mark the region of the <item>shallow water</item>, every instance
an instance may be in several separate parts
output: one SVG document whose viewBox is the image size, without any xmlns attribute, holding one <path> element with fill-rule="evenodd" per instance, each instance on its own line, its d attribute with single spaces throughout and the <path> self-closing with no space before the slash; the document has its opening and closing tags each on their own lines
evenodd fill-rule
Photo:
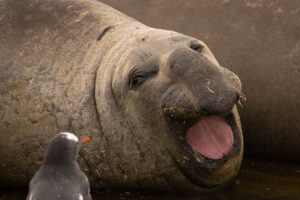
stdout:
<svg viewBox="0 0 300 200">
<path fill-rule="evenodd" d="M 300 199 L 300 164 L 290 164 L 275 162 L 268 162 L 256 160 L 248 160 L 243 163 L 242 169 L 239 175 L 236 179 L 233 185 L 223 192 L 193 196 L 182 196 L 162 194 L 163 195 L 135 195 L 130 193 L 116 194 L 93 194 L 93 200 L 165 200 L 169 199 L 176 200 L 209 200 L 214 199 L 221 200 L 244 199 L 253 199 L 257 200 L 262 199 Z M 26 193 L 21 191 L 2 191 L 0 194 L 0 200 L 22 200 L 26 198 Z"/>
</svg>

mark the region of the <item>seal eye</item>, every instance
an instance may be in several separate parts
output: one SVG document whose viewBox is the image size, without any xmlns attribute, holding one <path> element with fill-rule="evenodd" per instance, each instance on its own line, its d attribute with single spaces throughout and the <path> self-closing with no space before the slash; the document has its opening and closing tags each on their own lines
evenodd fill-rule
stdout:
<svg viewBox="0 0 300 200">
<path fill-rule="evenodd" d="M 128 80 L 128 84 L 130 88 L 131 89 L 136 89 L 140 86 L 146 81 L 151 78 L 152 78 L 157 74 L 157 70 L 155 66 L 155 69 L 151 64 L 151 68 L 140 70 L 142 69 L 136 69 L 131 72 Z"/>
<path fill-rule="evenodd" d="M 132 86 L 131 84 L 132 88 L 136 88 L 142 84 L 145 80 L 145 76 L 142 75 L 138 75 L 134 77 L 132 81 Z"/>
</svg>

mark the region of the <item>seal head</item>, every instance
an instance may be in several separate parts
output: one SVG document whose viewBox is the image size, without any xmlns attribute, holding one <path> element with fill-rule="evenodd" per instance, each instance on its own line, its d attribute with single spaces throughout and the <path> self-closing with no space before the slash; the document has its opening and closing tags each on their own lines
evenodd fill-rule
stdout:
<svg viewBox="0 0 300 200">
<path fill-rule="evenodd" d="M 163 186 L 167 185 L 161 179 L 162 175 L 167 181 L 169 186 L 181 190 L 203 192 L 217 190 L 225 186 L 236 176 L 241 164 L 243 151 L 243 141 L 239 118 L 235 105 L 239 101 L 241 93 L 241 84 L 239 78 L 232 72 L 225 68 L 221 67 L 206 45 L 201 41 L 178 33 L 162 30 L 152 29 L 139 34 L 123 42 L 121 46 L 117 46 L 109 51 L 103 62 L 102 68 L 97 73 L 101 80 L 97 78 L 95 95 L 101 124 L 108 142 L 115 152 L 120 155 L 120 166 L 126 174 L 146 174 Z M 135 173 L 125 166 L 134 165 Z M 123 55 L 117 55 L 116 47 Z M 138 180 L 139 176 L 135 175 L 133 182 Z M 106 58 L 114 58 L 114 60 L 106 60 Z M 100 74 L 107 74 L 103 78 Z M 111 111 L 108 117 L 107 110 Z M 128 178 L 126 183 L 131 183 Z M 107 122 L 107 118 L 113 119 Z M 126 147 L 127 151 L 122 150 Z"/>
</svg>

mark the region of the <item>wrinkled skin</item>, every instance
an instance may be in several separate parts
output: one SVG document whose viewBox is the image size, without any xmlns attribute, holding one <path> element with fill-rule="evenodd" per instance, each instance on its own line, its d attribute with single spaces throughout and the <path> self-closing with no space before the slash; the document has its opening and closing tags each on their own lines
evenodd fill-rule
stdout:
<svg viewBox="0 0 300 200">
<path fill-rule="evenodd" d="M 79 163 L 88 176 L 92 187 L 98 189 L 141 189 L 165 191 L 198 192 L 206 192 L 222 189 L 237 175 L 242 160 L 243 148 L 243 140 L 238 113 L 235 105 L 238 101 L 241 93 L 241 83 L 235 74 L 220 66 L 206 45 L 198 40 L 175 32 L 150 28 L 127 17 L 96 1 L 64 1 L 38 2 L 27 0 L 23 2 L 9 0 L 0 2 L 1 9 L 4 14 L 0 22 L 1 62 L 0 137 L 0 184 L 8 186 L 26 185 L 41 163 L 48 142 L 58 131 L 69 131 L 79 135 L 88 135 L 93 138 L 79 157 Z M 205 116 L 216 115 L 226 118 L 234 133 L 234 148 L 220 160 L 212 160 L 205 158 L 193 150 L 185 140 L 186 131 Z"/>
</svg>

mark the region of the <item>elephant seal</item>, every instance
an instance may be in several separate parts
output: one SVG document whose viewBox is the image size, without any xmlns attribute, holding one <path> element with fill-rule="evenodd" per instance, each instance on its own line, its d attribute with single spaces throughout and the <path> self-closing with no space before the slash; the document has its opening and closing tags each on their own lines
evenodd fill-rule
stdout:
<svg viewBox="0 0 300 200">
<path fill-rule="evenodd" d="M 91 187 L 98 189 L 109 189 L 193 192 L 198 193 L 220 190 L 230 183 L 237 174 L 241 165 L 243 152 L 243 139 L 239 117 L 236 106 L 241 94 L 241 84 L 239 78 L 232 72 L 220 66 L 208 47 L 200 40 L 172 31 L 150 28 L 95 0 L 56 0 L 46 1 L 24 0 L 1 0 L 0 43 L 1 74 L 0 101 L 0 173 L 0 185 L 13 186 L 25 186 L 40 166 L 47 142 L 58 132 L 68 131 L 79 135 L 90 135 L 94 142 L 87 145 L 88 149 L 83 149 L 78 162 L 89 178 Z M 203 138 L 207 141 L 202 149 L 198 145 L 199 138 Z M 219 124 L 213 129 L 214 123 Z"/>
<path fill-rule="evenodd" d="M 62 132 L 54 137 L 51 141 L 48 147 L 46 155 L 43 163 L 41 167 L 34 176 L 30 183 L 30 188 L 29 193 L 26 200 L 64 200 L 68 199 L 91 200 L 90 192 L 89 183 L 84 173 L 80 169 L 76 161 L 77 156 L 83 143 L 87 142 L 89 139 L 89 137 L 84 137 L 79 139 L 78 137 L 71 133 L 66 132 Z"/>
</svg>

